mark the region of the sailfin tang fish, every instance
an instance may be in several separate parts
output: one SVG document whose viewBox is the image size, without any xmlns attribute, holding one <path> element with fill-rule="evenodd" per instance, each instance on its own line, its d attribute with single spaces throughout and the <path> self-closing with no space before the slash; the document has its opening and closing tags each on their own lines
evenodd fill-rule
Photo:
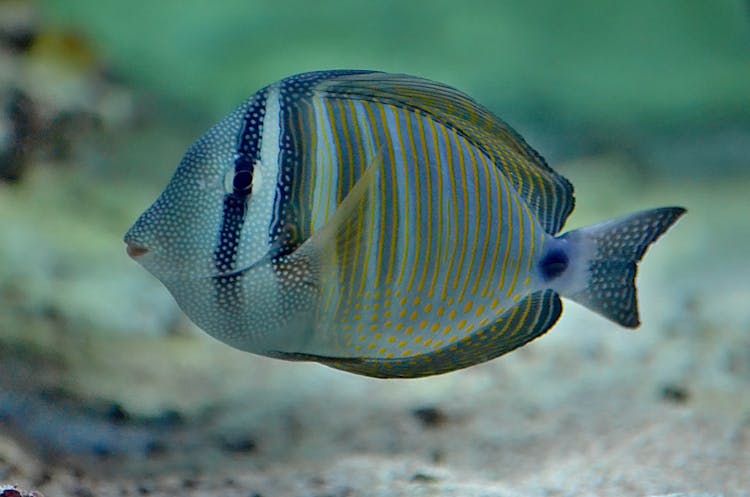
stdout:
<svg viewBox="0 0 750 497">
<path fill-rule="evenodd" d="M 646 249 L 686 211 L 678 206 L 652 209 L 601 224 L 559 234 L 574 206 L 573 185 L 552 169 L 512 128 L 466 95 L 446 85 L 411 76 L 365 71 L 326 71 L 291 76 L 262 89 L 204 135 L 187 152 L 166 189 L 125 235 L 128 253 L 164 283 L 185 313 L 203 330 L 236 348 L 276 358 L 314 361 L 366 376 L 411 378 L 443 373 L 478 364 L 511 351 L 545 333 L 560 318 L 562 296 L 573 300 L 625 327 L 639 326 L 635 284 L 636 268 Z"/>
</svg>

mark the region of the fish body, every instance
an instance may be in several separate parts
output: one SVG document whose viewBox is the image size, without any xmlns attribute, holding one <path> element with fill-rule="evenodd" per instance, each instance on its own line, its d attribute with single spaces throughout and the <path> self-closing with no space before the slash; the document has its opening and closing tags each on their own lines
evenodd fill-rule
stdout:
<svg viewBox="0 0 750 497">
<path fill-rule="evenodd" d="M 659 208 L 558 235 L 574 205 L 572 184 L 556 172 L 510 127 L 466 95 L 448 86 L 411 76 L 364 71 L 326 71 L 292 76 L 262 89 L 204 135 L 187 152 L 166 189 L 126 234 L 127 252 L 164 283 L 185 313 L 206 332 L 234 347 L 262 355 L 293 360 L 311 360 L 352 372 L 375 377 L 417 377 L 447 372 L 483 362 L 513 350 L 546 332 L 561 315 L 560 295 L 573 299 L 628 328 L 639 324 L 634 280 L 637 264 L 648 246 L 685 212 L 681 207 Z"/>
</svg>

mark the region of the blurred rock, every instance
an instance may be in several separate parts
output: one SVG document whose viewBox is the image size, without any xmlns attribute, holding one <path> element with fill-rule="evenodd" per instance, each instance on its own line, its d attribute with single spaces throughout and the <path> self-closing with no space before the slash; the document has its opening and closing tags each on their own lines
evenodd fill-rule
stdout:
<svg viewBox="0 0 750 497">
<path fill-rule="evenodd" d="M 36 13 L 31 2 L 17 1 L 5 1 L 0 3 L 0 45 L 12 51 L 21 53 L 26 51 L 30 46 L 36 34 L 37 18 Z"/>
<path fill-rule="evenodd" d="M 0 181 L 16 182 L 22 179 L 27 168 L 38 158 L 56 164 L 74 162 L 74 148 L 94 148 L 103 133 L 121 131 L 134 124 L 134 99 L 129 90 L 117 84 L 107 75 L 106 66 L 99 58 L 95 48 L 87 38 L 76 32 L 50 30 L 41 24 L 30 2 L 0 2 Z"/>
<path fill-rule="evenodd" d="M 44 497 L 44 495 L 39 492 L 35 491 L 31 491 L 29 492 L 18 490 L 18 488 L 14 486 L 9 487 L 0 485 L 0 497 Z"/>
<path fill-rule="evenodd" d="M 17 88 L 12 88 L 7 90 L 5 95 L 0 100 L 0 108 L 3 114 L 2 126 L 0 128 L 0 178 L 11 182 L 18 181 L 29 161 L 29 155 L 32 148 L 34 135 L 38 133 L 39 128 L 35 118 L 35 111 L 33 103 L 27 95 Z"/>
</svg>

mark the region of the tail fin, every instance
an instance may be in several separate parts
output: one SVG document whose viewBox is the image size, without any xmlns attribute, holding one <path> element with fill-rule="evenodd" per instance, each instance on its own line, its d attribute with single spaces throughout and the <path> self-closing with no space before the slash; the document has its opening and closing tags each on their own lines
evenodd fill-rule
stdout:
<svg viewBox="0 0 750 497">
<path fill-rule="evenodd" d="M 651 243 L 661 236 L 686 210 L 680 207 L 666 207 L 639 212 L 620 218 L 569 232 L 556 239 L 541 262 L 542 273 L 551 276 L 550 285 L 563 296 L 575 301 L 625 327 L 634 328 L 640 325 L 635 283 L 637 265 Z"/>
</svg>

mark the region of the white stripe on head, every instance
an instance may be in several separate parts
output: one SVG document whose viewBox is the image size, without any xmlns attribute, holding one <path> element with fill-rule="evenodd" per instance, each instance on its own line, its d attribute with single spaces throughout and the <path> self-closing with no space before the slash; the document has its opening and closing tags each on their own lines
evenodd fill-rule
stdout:
<svg viewBox="0 0 750 497">
<path fill-rule="evenodd" d="M 266 255 L 271 236 L 269 231 L 274 215 L 274 203 L 279 170 L 279 145 L 281 129 L 279 90 L 277 85 L 272 85 L 267 89 L 266 102 L 260 148 L 260 160 L 255 164 L 253 175 L 252 195 L 249 199 L 248 209 L 242 234 L 246 242 L 242 244 L 242 251 L 247 250 L 242 256 L 242 260 L 254 262 Z"/>
</svg>

